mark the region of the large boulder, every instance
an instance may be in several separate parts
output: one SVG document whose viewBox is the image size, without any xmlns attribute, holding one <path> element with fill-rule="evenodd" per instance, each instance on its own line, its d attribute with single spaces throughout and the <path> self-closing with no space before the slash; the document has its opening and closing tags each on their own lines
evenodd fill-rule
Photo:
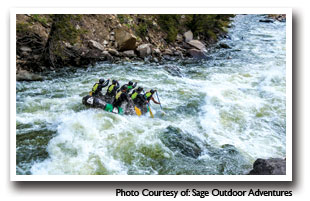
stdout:
<svg viewBox="0 0 310 201">
<path fill-rule="evenodd" d="M 184 36 L 185 42 L 189 42 L 189 41 L 193 40 L 193 34 L 191 30 L 190 30 L 186 32 L 185 32 L 183 36 Z"/>
<path fill-rule="evenodd" d="M 98 42 L 93 40 L 89 40 L 88 43 L 89 47 L 93 49 L 98 49 L 96 50 L 104 51 L 104 46 L 102 45 Z"/>
<path fill-rule="evenodd" d="M 190 44 L 189 45 L 199 50 L 203 50 L 206 49 L 205 45 L 198 40 L 192 40 L 186 43 Z"/>
<path fill-rule="evenodd" d="M 205 51 L 203 50 L 198 50 L 193 48 L 193 49 L 188 50 L 188 52 L 191 56 L 192 57 L 199 60 L 206 59 L 207 59 L 207 56 Z"/>
<path fill-rule="evenodd" d="M 252 175 L 285 175 L 286 173 L 286 159 L 276 158 L 272 158 L 268 159 L 258 159 L 254 162 L 253 167 L 249 174 Z"/>
<path fill-rule="evenodd" d="M 138 46 L 137 50 L 139 54 L 139 56 L 143 58 L 149 56 L 152 52 L 152 45 L 150 44 L 143 44 L 139 46 Z"/>
<path fill-rule="evenodd" d="M 128 32 L 122 28 L 120 28 L 115 30 L 115 41 L 116 41 L 118 45 L 118 49 L 121 51 L 129 50 L 133 50 L 136 49 L 136 41 L 137 41 L 136 37 L 132 34 Z"/>
<path fill-rule="evenodd" d="M 41 81 L 43 80 L 42 76 L 34 74 L 25 70 L 19 70 L 17 74 L 16 75 L 16 80 L 19 81 Z"/>
</svg>

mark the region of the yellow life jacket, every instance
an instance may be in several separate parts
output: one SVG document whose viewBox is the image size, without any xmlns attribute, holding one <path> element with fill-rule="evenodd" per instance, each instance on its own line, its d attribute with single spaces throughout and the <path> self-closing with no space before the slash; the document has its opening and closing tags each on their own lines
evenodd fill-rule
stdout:
<svg viewBox="0 0 310 201">
<path fill-rule="evenodd" d="M 97 83 L 93 86 L 92 90 L 92 94 L 93 92 L 94 94 L 97 89 L 99 85 L 99 83 Z"/>
<path fill-rule="evenodd" d="M 112 84 L 108 89 L 108 91 L 110 94 L 113 90 L 115 86 L 115 85 Z"/>
<path fill-rule="evenodd" d="M 116 100 L 121 96 L 122 92 L 123 91 L 119 91 L 116 95 L 115 98 Z"/>
<path fill-rule="evenodd" d="M 152 93 L 151 92 L 147 92 L 145 95 L 146 99 L 149 100 L 149 99 L 152 95 Z"/>
<path fill-rule="evenodd" d="M 138 93 L 139 92 L 136 92 L 131 95 L 132 100 L 133 100 L 137 97 Z"/>
</svg>

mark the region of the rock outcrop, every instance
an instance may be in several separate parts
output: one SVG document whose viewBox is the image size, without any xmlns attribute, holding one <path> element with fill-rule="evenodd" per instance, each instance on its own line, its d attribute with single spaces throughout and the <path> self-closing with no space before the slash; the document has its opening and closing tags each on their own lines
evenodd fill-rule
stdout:
<svg viewBox="0 0 310 201">
<path fill-rule="evenodd" d="M 249 175 L 285 175 L 286 173 L 286 159 L 276 158 L 271 158 L 269 159 L 258 159 L 254 162 L 253 167 L 253 168 L 249 173 Z"/>
<path fill-rule="evenodd" d="M 17 54 L 16 59 L 16 71 L 25 70 L 29 73 L 41 72 L 47 70 L 53 70 L 67 66 L 81 67 L 94 64 L 99 61 L 108 61 L 113 62 L 135 60 L 150 62 L 161 62 L 165 60 L 171 61 L 187 59 L 191 57 L 197 59 L 206 59 L 206 46 L 210 43 L 209 39 L 200 35 L 195 38 L 193 32 L 184 24 L 185 29 L 176 28 L 176 38 L 172 41 L 168 40 L 169 31 L 159 25 L 159 19 L 157 15 L 114 15 L 110 14 L 104 15 L 81 15 L 75 22 L 71 21 L 76 29 L 76 33 L 65 33 L 70 37 L 75 39 L 71 41 L 67 39 L 57 41 L 50 45 L 51 40 L 50 36 L 53 23 L 53 16 L 48 14 L 34 16 L 20 14 L 16 16 L 16 50 Z M 18 80 L 29 80 L 31 76 L 25 72 L 21 72 L 18 76 Z M 216 30 L 216 34 L 220 34 L 220 30 Z M 66 29 L 60 31 L 66 31 Z"/>
</svg>

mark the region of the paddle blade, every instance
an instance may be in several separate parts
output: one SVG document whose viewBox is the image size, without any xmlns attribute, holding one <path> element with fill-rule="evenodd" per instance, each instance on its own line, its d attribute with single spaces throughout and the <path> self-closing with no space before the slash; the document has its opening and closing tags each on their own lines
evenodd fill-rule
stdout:
<svg viewBox="0 0 310 201">
<path fill-rule="evenodd" d="M 149 109 L 150 115 L 153 119 L 154 117 L 154 116 L 152 112 L 150 106 Z"/>
<path fill-rule="evenodd" d="M 138 116 L 141 116 L 141 110 L 135 106 L 135 111 Z"/>
</svg>

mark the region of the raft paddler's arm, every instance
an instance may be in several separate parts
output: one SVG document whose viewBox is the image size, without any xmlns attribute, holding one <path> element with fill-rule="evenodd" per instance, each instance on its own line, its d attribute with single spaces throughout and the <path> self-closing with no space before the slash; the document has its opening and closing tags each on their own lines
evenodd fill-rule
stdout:
<svg viewBox="0 0 310 201">
<path fill-rule="evenodd" d="M 155 104 L 160 104 L 160 103 L 156 101 L 152 96 L 151 99 Z"/>
<path fill-rule="evenodd" d="M 102 88 L 106 87 L 109 83 L 110 79 L 108 79 L 102 86 Z"/>
<path fill-rule="evenodd" d="M 137 82 L 134 83 L 136 84 L 134 84 L 132 89 L 133 89 L 137 86 Z"/>
</svg>

